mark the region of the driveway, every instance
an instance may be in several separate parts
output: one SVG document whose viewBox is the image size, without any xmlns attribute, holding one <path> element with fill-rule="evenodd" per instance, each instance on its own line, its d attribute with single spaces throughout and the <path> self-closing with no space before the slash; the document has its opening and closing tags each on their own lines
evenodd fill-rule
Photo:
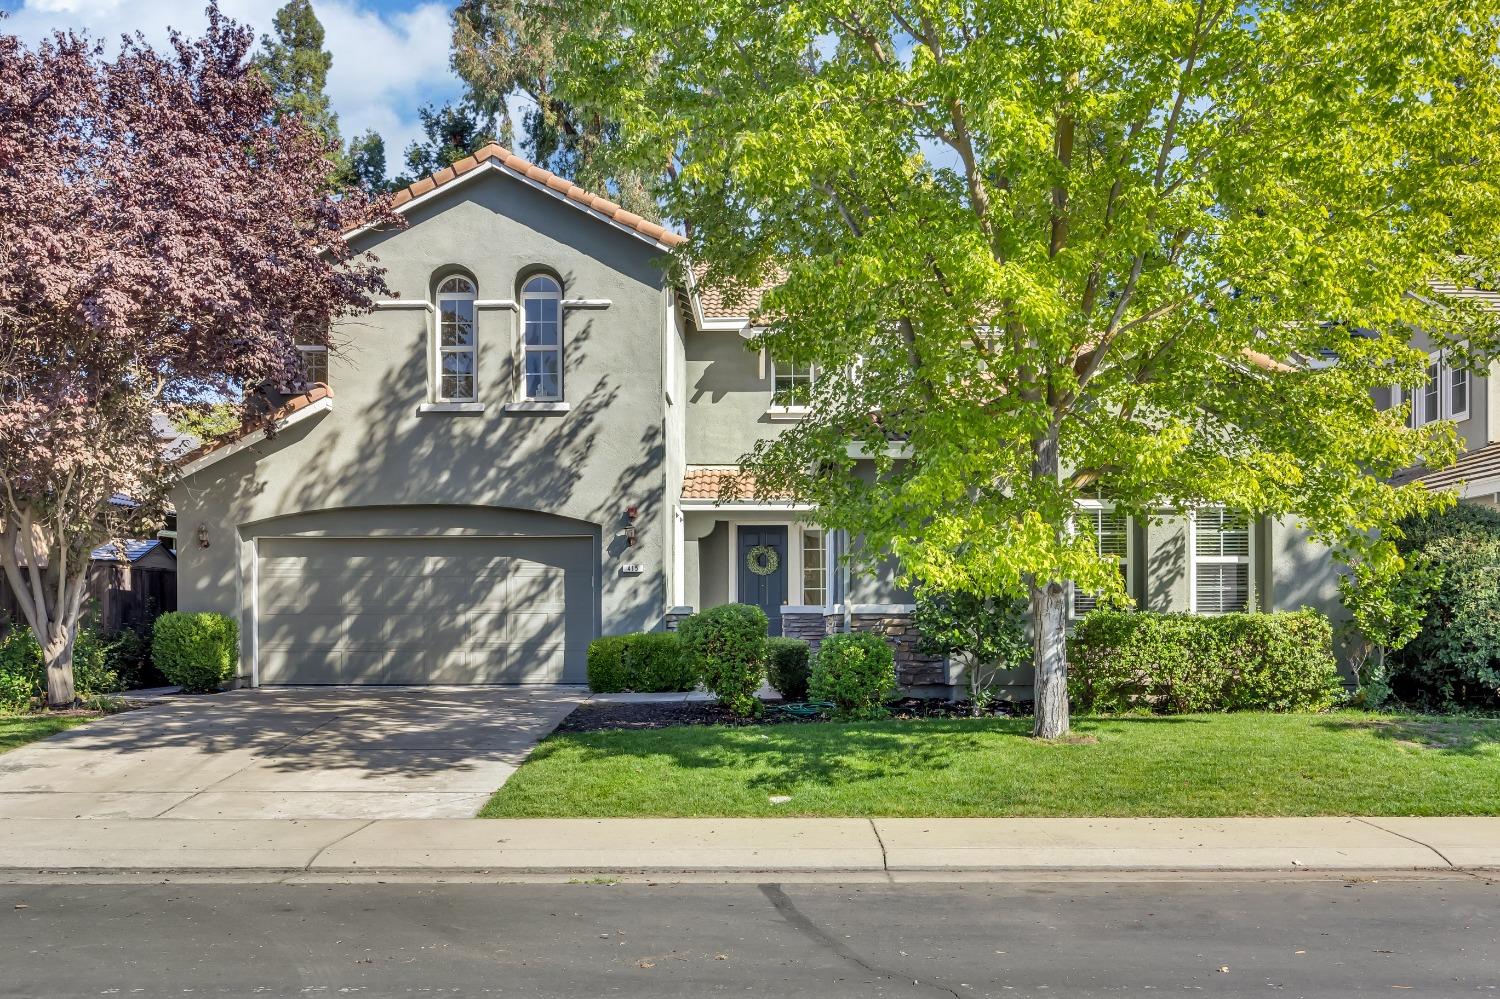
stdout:
<svg viewBox="0 0 1500 999">
<path fill-rule="evenodd" d="M 96 721 L 0 756 L 0 818 L 179 818 L 188 819 L 415 818 L 472 816 L 546 735 L 588 694 L 582 687 L 492 688 L 423 688 L 296 688 L 243 690 L 207 697 L 182 697 Z"/>
</svg>

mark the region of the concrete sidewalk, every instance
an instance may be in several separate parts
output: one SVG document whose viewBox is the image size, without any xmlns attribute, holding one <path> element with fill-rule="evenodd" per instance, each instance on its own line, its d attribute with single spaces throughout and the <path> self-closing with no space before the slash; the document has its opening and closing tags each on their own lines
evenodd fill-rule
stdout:
<svg viewBox="0 0 1500 999">
<path fill-rule="evenodd" d="M 863 873 L 1082 870 L 1108 871 L 1453 870 L 1500 868 L 1500 818 L 963 819 L 541 819 L 241 820 L 0 818 L 0 868 L 13 872 L 47 870 L 235 870 L 334 872 L 404 871 L 722 873 Z"/>
</svg>

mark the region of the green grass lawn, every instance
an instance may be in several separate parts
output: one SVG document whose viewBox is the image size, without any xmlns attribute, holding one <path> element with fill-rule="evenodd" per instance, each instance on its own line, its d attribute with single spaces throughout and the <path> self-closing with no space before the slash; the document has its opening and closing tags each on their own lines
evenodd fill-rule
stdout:
<svg viewBox="0 0 1500 999">
<path fill-rule="evenodd" d="M 931 720 L 738 728 L 698 727 L 556 735 L 544 742 L 480 813 L 485 817 L 562 816 L 1098 816 L 1363 815 L 1500 815 L 1500 720 L 1377 715 L 1346 712 L 1327 715 L 1242 714 L 1075 719 L 1073 742 L 1041 743 L 1028 738 L 1030 720 Z M 773 805 L 772 795 L 789 795 L 789 803 Z"/>
<path fill-rule="evenodd" d="M 92 719 L 90 715 L 0 714 L 0 753 L 10 750 L 79 725 Z"/>
</svg>

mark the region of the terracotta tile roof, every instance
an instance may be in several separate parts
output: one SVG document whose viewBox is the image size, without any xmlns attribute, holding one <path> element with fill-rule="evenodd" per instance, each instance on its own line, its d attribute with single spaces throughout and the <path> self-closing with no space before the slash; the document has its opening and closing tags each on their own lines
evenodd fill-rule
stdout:
<svg viewBox="0 0 1500 999">
<path fill-rule="evenodd" d="M 694 264 L 692 268 L 695 292 L 705 319 L 743 318 L 751 317 L 759 307 L 763 295 L 782 280 L 783 274 L 773 274 L 766 282 L 756 286 L 727 285 L 713 286 L 704 284 L 702 280 L 707 268 L 705 264 Z"/>
<path fill-rule="evenodd" d="M 1500 478 L 1500 441 L 1462 454 L 1454 464 L 1440 470 L 1426 471 L 1420 467 L 1399 474 L 1391 481 L 1401 484 L 1417 481 L 1432 490 L 1446 489 L 1463 483 Z"/>
<path fill-rule="evenodd" d="M 690 466 L 686 471 L 682 492 L 682 500 L 743 501 L 787 500 L 791 498 L 789 494 L 783 492 L 768 496 L 757 495 L 755 476 L 735 468 L 707 468 Z"/>
<path fill-rule="evenodd" d="M 257 414 L 247 417 L 233 435 L 202 445 L 175 459 L 175 464 L 186 465 L 239 440 L 257 431 L 265 429 L 320 400 L 333 398 L 333 391 L 325 383 L 316 383 L 305 392 L 287 397 L 280 397 L 269 407 Z"/>
<path fill-rule="evenodd" d="M 603 215 L 623 226 L 669 247 L 674 247 L 686 242 L 685 237 L 638 215 L 607 199 L 587 191 L 567 180 L 518 156 L 496 143 L 490 143 L 464 159 L 395 193 L 392 204 L 395 208 L 451 182 L 488 162 L 492 162 L 518 173 L 556 193 L 572 203 Z"/>
</svg>

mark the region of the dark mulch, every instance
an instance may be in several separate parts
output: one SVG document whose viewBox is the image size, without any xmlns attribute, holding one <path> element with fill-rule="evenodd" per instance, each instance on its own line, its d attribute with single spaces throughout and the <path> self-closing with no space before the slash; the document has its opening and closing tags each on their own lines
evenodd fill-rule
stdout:
<svg viewBox="0 0 1500 999">
<path fill-rule="evenodd" d="M 557 732 L 588 732 L 618 730 L 651 729 L 696 725 L 751 726 L 819 723 L 829 719 L 799 717 L 777 709 L 784 702 L 768 699 L 764 715 L 759 718 L 739 718 L 715 702 L 697 702 L 590 704 L 581 706 L 566 717 L 557 728 Z M 974 716 L 968 702 L 918 698 L 904 698 L 889 705 L 892 718 L 903 720 L 931 718 L 969 718 Z M 1031 715 L 1031 702 L 997 702 L 986 715 L 990 717 L 1018 717 Z"/>
</svg>

